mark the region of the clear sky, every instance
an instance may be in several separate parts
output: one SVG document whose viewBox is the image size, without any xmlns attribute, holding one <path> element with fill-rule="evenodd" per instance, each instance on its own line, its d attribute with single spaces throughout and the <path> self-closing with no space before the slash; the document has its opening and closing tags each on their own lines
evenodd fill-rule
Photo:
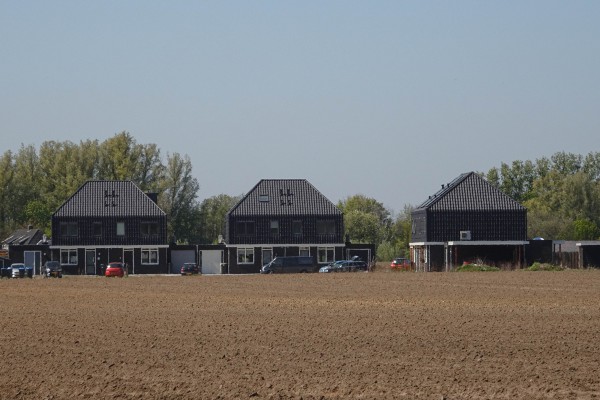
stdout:
<svg viewBox="0 0 600 400">
<path fill-rule="evenodd" d="M 562 151 L 584 154 L 600 149 L 600 1 L 398 1 L 26 1 L 0 0 L 0 150 L 18 150 L 21 144 L 38 146 L 45 141 L 103 140 L 126 130 L 140 143 L 157 143 L 163 153 L 189 154 L 200 186 L 199 200 L 222 193 L 235 195 L 247 192 L 261 178 L 306 178 L 333 202 L 359 193 L 376 199 L 392 210 L 401 211 L 405 204 L 417 205 L 464 171 L 486 171 L 505 162 L 540 158 Z"/>
</svg>

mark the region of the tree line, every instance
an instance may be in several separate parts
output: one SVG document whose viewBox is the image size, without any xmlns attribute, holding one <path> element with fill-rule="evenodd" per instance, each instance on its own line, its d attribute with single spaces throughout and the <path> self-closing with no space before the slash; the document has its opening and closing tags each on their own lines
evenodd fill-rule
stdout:
<svg viewBox="0 0 600 400">
<path fill-rule="evenodd" d="M 7 151 L 0 156 L 0 232 L 3 238 L 16 229 L 32 225 L 50 235 L 52 214 L 82 185 L 89 180 L 132 180 L 142 191 L 158 193 L 158 204 L 167 214 L 169 239 L 182 243 L 199 242 L 213 242 L 221 232 L 223 223 L 214 216 L 220 212 L 223 216 L 239 197 L 221 195 L 199 202 L 198 198 L 199 184 L 192 174 L 192 164 L 188 156 L 177 153 L 163 155 L 156 144 L 140 144 L 127 132 L 121 132 L 104 141 L 86 140 L 79 143 L 50 141 L 43 142 L 38 149 L 31 145 L 22 145 L 17 152 Z"/>
<path fill-rule="evenodd" d="M 32 225 L 50 235 L 51 215 L 87 180 L 131 180 L 144 191 L 158 193 L 158 204 L 167 214 L 169 239 L 181 243 L 215 243 L 223 231 L 225 214 L 242 196 L 221 194 L 198 201 L 199 182 L 192 175 L 192 165 L 188 156 L 175 153 L 163 155 L 156 144 L 140 144 L 127 132 L 121 132 L 104 141 L 88 140 L 79 143 L 46 141 L 37 150 L 33 145 L 23 146 L 16 152 L 7 151 L 0 156 L 0 233 L 5 237 L 15 229 Z M 560 151 L 549 158 L 544 157 L 533 161 L 517 161 L 492 168 L 486 173 L 481 173 L 488 181 L 528 209 L 528 233 L 530 237 L 570 240 L 600 240 L 600 153 L 596 152 L 584 156 Z M 385 260 L 407 255 L 412 226 L 411 215 L 414 206 L 407 204 L 400 213 L 396 214 L 375 199 L 357 193 L 339 201 L 337 205 L 344 212 L 345 234 L 354 243 L 373 243 L 377 246 L 378 259 Z"/>
</svg>

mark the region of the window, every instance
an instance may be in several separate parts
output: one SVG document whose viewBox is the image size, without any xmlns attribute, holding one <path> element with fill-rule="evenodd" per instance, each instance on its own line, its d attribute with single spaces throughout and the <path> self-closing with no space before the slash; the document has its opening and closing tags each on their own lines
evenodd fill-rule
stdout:
<svg viewBox="0 0 600 400">
<path fill-rule="evenodd" d="M 60 253 L 60 260 L 61 264 L 66 265 L 78 265 L 78 260 L 77 251 L 78 250 L 75 249 L 71 250 L 61 250 Z"/>
<path fill-rule="evenodd" d="M 238 248 L 237 251 L 237 260 L 238 264 L 254 264 L 254 248 Z"/>
<path fill-rule="evenodd" d="M 100 222 L 93 222 L 92 226 L 93 236 L 98 237 L 102 236 L 102 223 Z"/>
<path fill-rule="evenodd" d="M 61 222 L 60 225 L 60 231 L 62 236 L 65 237 L 77 237 L 78 235 L 78 223 L 76 222 Z"/>
<path fill-rule="evenodd" d="M 268 194 L 260 194 L 259 197 L 259 202 L 269 202 L 270 198 Z"/>
<path fill-rule="evenodd" d="M 333 220 L 317 220 L 316 227 L 317 234 L 335 234 L 336 232 L 335 225 L 335 221 Z"/>
<path fill-rule="evenodd" d="M 301 236 L 302 234 L 302 221 L 300 220 L 296 220 L 292 221 L 292 234 L 295 236 Z"/>
<path fill-rule="evenodd" d="M 299 250 L 299 255 L 302 256 L 310 256 L 310 248 L 308 247 L 300 247 Z"/>
<path fill-rule="evenodd" d="M 321 263 L 330 263 L 334 261 L 335 256 L 335 252 L 333 247 L 319 247 L 318 250 L 318 262 Z"/>
<path fill-rule="evenodd" d="M 123 222 L 117 222 L 116 228 L 116 232 L 117 236 L 124 236 L 125 234 L 125 223 Z"/>
<path fill-rule="evenodd" d="M 142 236 L 154 236 L 158 235 L 158 223 L 156 222 L 141 222 L 140 225 L 140 232 Z"/>
<path fill-rule="evenodd" d="M 240 221 L 238 222 L 237 223 L 237 234 L 240 235 L 254 235 L 255 227 L 254 221 Z"/>
<path fill-rule="evenodd" d="M 279 221 L 277 220 L 271 220 L 270 223 L 270 230 L 271 236 L 279 236 Z"/>
<path fill-rule="evenodd" d="M 158 249 L 141 249 L 141 263 L 144 264 L 153 264 L 155 265 L 159 263 L 159 254 Z"/>
</svg>

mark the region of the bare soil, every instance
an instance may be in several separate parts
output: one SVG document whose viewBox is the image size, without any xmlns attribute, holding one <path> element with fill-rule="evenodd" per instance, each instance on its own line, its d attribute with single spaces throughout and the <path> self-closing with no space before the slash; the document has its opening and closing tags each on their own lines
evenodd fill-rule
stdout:
<svg viewBox="0 0 600 400">
<path fill-rule="evenodd" d="M 232 276 L 84 278 L 0 280 L 0 399 L 120 398 L 201 399 L 478 399 L 600 399 L 600 271 L 530 272 L 516 271 L 487 273 L 422 273 L 400 272 Z"/>
</svg>

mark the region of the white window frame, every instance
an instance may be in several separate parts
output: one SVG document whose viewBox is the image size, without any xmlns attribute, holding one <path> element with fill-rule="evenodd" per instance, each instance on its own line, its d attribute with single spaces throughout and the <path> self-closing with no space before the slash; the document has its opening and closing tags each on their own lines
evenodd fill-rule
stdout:
<svg viewBox="0 0 600 400">
<path fill-rule="evenodd" d="M 299 256 L 310 256 L 310 247 L 299 247 Z M 306 254 L 302 254 L 303 251 L 305 251 L 308 253 Z"/>
<path fill-rule="evenodd" d="M 317 250 L 318 263 L 322 264 L 326 263 L 330 263 L 335 261 L 335 247 L 318 247 Z M 321 257 L 321 253 L 324 251 L 325 256 L 325 260 L 324 261 Z M 331 251 L 331 258 L 329 258 L 330 253 Z"/>
<path fill-rule="evenodd" d="M 160 263 L 159 258 L 160 253 L 158 248 L 142 248 L 141 251 L 141 264 L 144 265 L 157 265 Z M 152 260 L 151 256 L 153 252 L 154 253 L 156 254 L 155 260 L 157 261 L 153 262 L 150 260 Z M 147 253 L 147 259 L 145 262 L 144 259 L 144 253 Z"/>
<path fill-rule="evenodd" d="M 246 264 L 246 265 L 255 263 L 255 252 L 253 247 L 248 247 L 250 248 L 237 248 L 237 264 Z M 250 254 L 251 256 L 252 261 L 247 261 Z M 241 260 L 240 255 L 244 261 L 239 261 Z"/>
<path fill-rule="evenodd" d="M 78 254 L 77 249 L 61 249 L 60 252 L 60 261 L 61 265 L 78 265 Z M 63 258 L 64 254 L 66 254 L 66 260 Z M 72 261 L 74 258 L 74 262 Z"/>
</svg>

